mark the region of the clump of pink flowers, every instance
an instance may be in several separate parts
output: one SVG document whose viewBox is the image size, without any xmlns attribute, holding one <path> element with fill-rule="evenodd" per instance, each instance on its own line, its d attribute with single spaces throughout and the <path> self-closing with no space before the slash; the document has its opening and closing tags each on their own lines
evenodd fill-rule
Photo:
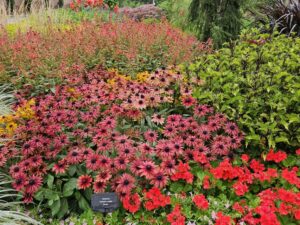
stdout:
<svg viewBox="0 0 300 225">
<path fill-rule="evenodd" d="M 7 155 L 9 159 L 16 157 L 17 162 L 10 167 L 10 173 L 14 180 L 13 187 L 24 194 L 24 202 L 31 202 L 34 195 L 42 185 L 46 174 L 51 173 L 58 175 L 67 173 L 69 168 L 76 164 L 84 166 L 86 173 L 80 176 L 77 183 L 78 189 L 92 188 L 97 193 L 106 191 L 110 189 L 118 193 L 121 199 L 126 199 L 136 188 L 149 186 L 160 189 L 166 187 L 171 180 L 185 180 L 189 183 L 193 183 L 193 176 L 189 171 L 188 162 L 195 161 L 204 167 L 211 160 L 232 154 L 234 150 L 240 147 L 243 137 L 236 124 L 227 120 L 226 116 L 214 112 L 212 108 L 206 105 L 199 105 L 187 90 L 191 89 L 193 84 L 185 84 L 183 75 L 174 68 L 158 70 L 152 74 L 143 82 L 129 79 L 114 72 L 108 72 L 100 69 L 78 77 L 67 77 L 68 84 L 56 87 L 55 93 L 49 94 L 36 98 L 34 109 L 35 115 L 34 119 L 25 120 L 18 130 L 16 139 L 3 148 L 21 146 L 19 158 L 16 154 Z M 164 110 L 169 106 L 173 106 L 175 110 L 171 113 Z"/>
</svg>

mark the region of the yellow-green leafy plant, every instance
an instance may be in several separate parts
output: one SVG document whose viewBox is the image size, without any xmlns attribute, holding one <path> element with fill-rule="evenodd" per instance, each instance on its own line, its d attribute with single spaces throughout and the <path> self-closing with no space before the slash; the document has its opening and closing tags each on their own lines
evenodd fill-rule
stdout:
<svg viewBox="0 0 300 225">
<path fill-rule="evenodd" d="M 300 140 L 300 60 L 299 56 L 300 52 L 300 39 L 281 35 L 259 34 L 258 30 L 252 31 L 245 31 L 240 40 L 235 43 L 230 44 L 212 54 L 208 54 L 198 59 L 196 63 L 190 65 L 189 72 L 199 77 L 205 81 L 205 84 L 197 88 L 194 94 L 202 103 L 207 103 L 212 104 L 220 111 L 224 112 L 232 119 L 236 120 L 245 133 L 247 144 L 252 143 L 257 145 L 273 147 L 299 146 Z"/>
</svg>

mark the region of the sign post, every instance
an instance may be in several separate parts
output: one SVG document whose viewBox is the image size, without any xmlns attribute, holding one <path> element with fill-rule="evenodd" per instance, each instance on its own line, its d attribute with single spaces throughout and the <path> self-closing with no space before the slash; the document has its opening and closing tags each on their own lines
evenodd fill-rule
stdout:
<svg viewBox="0 0 300 225">
<path fill-rule="evenodd" d="M 96 211 L 104 213 L 109 213 L 114 211 L 119 208 L 120 204 L 119 198 L 118 197 L 116 193 L 110 192 L 112 193 L 103 193 L 93 194 L 91 200 L 91 205 L 93 210 Z"/>
</svg>

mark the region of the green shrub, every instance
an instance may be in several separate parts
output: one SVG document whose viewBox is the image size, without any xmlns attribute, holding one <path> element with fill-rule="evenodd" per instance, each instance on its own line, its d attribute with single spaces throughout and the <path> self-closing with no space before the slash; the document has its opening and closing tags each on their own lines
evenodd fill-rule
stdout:
<svg viewBox="0 0 300 225">
<path fill-rule="evenodd" d="M 226 46 L 213 54 L 207 54 L 189 67 L 189 72 L 196 75 L 205 81 L 204 85 L 197 88 L 194 94 L 203 103 L 211 103 L 219 110 L 225 113 L 232 119 L 238 121 L 240 127 L 245 132 L 247 144 L 252 143 L 257 145 L 273 147 L 276 146 L 280 147 L 288 145 L 291 146 L 299 146 L 300 140 L 300 105 L 299 101 L 300 97 L 300 38 L 295 38 L 287 37 L 283 35 L 275 36 L 271 36 L 267 34 L 260 34 L 256 35 L 254 30 L 250 34 L 247 30 L 237 42 Z"/>
</svg>

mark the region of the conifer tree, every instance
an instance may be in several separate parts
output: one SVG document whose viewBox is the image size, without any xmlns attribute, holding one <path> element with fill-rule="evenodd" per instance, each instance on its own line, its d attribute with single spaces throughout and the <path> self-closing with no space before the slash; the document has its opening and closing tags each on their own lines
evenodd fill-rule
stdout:
<svg viewBox="0 0 300 225">
<path fill-rule="evenodd" d="M 190 12 L 189 17 L 190 21 L 194 24 L 199 40 L 205 41 L 210 38 L 212 38 L 216 47 L 220 47 L 224 42 L 237 38 L 240 32 L 241 26 L 241 20 L 242 16 L 241 11 L 241 7 L 243 0 L 192 0 L 190 7 Z"/>
</svg>

